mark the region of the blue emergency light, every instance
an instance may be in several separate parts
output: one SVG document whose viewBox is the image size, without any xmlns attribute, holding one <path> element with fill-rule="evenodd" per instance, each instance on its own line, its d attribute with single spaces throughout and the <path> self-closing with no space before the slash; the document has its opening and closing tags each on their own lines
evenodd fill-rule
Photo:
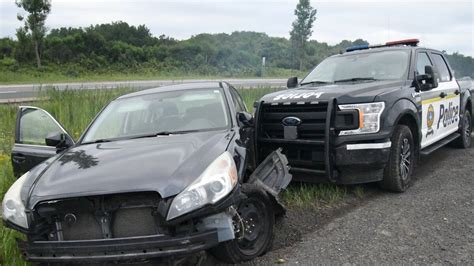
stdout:
<svg viewBox="0 0 474 266">
<path fill-rule="evenodd" d="M 386 44 L 372 45 L 358 45 L 350 47 L 346 49 L 346 52 L 350 52 L 359 50 L 363 50 L 367 49 L 376 48 L 386 47 L 403 45 L 410 46 L 418 46 L 416 45 L 420 42 L 419 41 L 418 39 L 403 39 L 405 40 L 392 41 L 384 43 Z"/>
</svg>

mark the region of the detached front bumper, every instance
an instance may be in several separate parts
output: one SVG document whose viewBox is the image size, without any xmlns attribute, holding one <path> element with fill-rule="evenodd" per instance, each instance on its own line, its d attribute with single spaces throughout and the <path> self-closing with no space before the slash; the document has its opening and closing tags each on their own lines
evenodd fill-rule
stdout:
<svg viewBox="0 0 474 266">
<path fill-rule="evenodd" d="M 391 147 L 391 141 L 384 141 L 386 142 L 372 143 L 365 143 L 347 144 L 340 146 L 335 149 L 335 167 L 338 171 L 337 182 L 343 184 L 351 184 L 371 182 L 380 181 L 383 177 L 383 170 L 389 160 Z"/>
<path fill-rule="evenodd" d="M 41 241 L 27 242 L 18 240 L 18 245 L 25 259 L 32 262 L 48 262 L 71 263 L 97 262 L 112 261 L 131 261 L 155 258 L 187 255 L 208 249 L 218 244 L 218 233 L 216 229 L 213 229 L 181 237 L 171 237 L 163 235 L 158 235 L 109 239 L 89 240 L 61 241 Z"/>
</svg>

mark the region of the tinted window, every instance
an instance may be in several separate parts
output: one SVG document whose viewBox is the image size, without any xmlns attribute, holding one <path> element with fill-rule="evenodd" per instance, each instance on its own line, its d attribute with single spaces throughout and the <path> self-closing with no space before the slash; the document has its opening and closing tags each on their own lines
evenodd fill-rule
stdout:
<svg viewBox="0 0 474 266">
<path fill-rule="evenodd" d="M 237 112 L 246 111 L 246 107 L 243 101 L 237 91 L 232 87 L 230 87 L 230 91 L 233 99 L 234 105 L 236 109 Z"/>
<path fill-rule="evenodd" d="M 64 132 L 49 115 L 45 111 L 36 109 L 28 108 L 23 111 L 21 116 L 19 132 L 19 142 L 25 144 L 42 145 L 46 145 L 45 138 L 50 134 L 55 133 L 59 133 Z"/>
<path fill-rule="evenodd" d="M 393 50 L 391 51 L 386 51 L 363 53 L 347 53 L 341 56 L 330 57 L 321 62 L 302 82 L 303 83 L 320 81 L 321 82 L 330 82 L 358 78 L 371 78 L 379 80 L 396 80 L 405 79 L 409 64 L 409 50 Z"/>
<path fill-rule="evenodd" d="M 428 53 L 422 52 L 420 53 L 418 53 L 417 59 L 416 70 L 420 75 L 425 74 L 425 66 L 429 65 L 432 66 L 431 60 L 429 58 L 427 54 Z"/>
<path fill-rule="evenodd" d="M 449 81 L 451 80 L 451 76 L 448 68 L 446 63 L 443 58 L 440 54 L 432 54 L 432 57 L 437 69 L 438 69 L 441 83 L 442 82 Z"/>
</svg>

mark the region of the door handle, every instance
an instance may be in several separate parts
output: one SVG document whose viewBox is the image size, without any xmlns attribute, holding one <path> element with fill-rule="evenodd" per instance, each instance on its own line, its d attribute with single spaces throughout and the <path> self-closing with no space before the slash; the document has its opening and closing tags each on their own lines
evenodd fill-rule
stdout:
<svg viewBox="0 0 474 266">
<path fill-rule="evenodd" d="M 13 156 L 12 154 L 12 159 L 14 163 L 20 164 L 24 162 L 25 162 L 26 158 L 23 154 L 14 154 Z"/>
<path fill-rule="evenodd" d="M 444 92 L 441 92 L 439 96 L 439 97 L 444 98 L 448 95 Z"/>
<path fill-rule="evenodd" d="M 454 94 L 455 93 L 457 95 L 461 94 L 460 93 L 460 91 L 459 90 L 455 90 Z"/>
</svg>

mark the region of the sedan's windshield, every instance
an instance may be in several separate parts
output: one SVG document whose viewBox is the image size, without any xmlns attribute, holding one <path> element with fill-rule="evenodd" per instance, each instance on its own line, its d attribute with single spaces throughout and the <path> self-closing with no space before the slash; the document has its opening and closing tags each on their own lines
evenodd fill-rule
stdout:
<svg viewBox="0 0 474 266">
<path fill-rule="evenodd" d="M 362 81 L 385 80 L 396 80 L 403 79 L 408 72 L 409 60 L 409 51 L 405 50 L 386 51 L 365 53 L 351 54 L 327 58 L 323 61 L 303 80 L 301 84 L 324 84 L 338 82 L 351 82 Z"/>
<path fill-rule="evenodd" d="M 87 132 L 83 139 L 83 143 L 110 141 L 110 140 L 142 137 L 158 135 L 179 134 L 197 131 L 206 131 L 226 128 L 229 124 L 226 105 L 222 89 L 202 89 L 200 90 L 187 90 L 163 92 L 159 93 L 143 95 L 120 99 L 111 102 L 95 121 Z"/>
</svg>

